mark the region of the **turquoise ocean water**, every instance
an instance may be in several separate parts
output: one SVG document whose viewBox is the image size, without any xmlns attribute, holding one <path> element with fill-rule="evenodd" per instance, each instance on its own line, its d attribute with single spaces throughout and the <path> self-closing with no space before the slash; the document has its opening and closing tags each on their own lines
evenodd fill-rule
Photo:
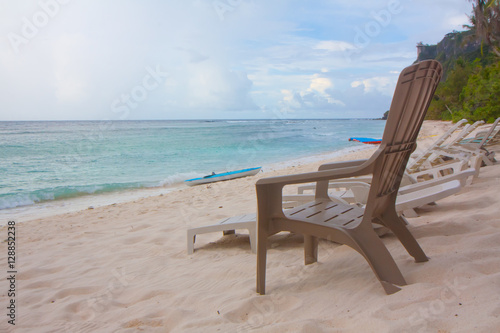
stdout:
<svg viewBox="0 0 500 333">
<path fill-rule="evenodd" d="M 381 137 L 386 121 L 374 120 L 223 120 L 211 121 L 201 120 L 197 121 L 118 121 L 112 122 L 92 121 L 30 122 L 0 122 L 0 210 L 28 207 L 41 203 L 70 198 L 129 190 L 175 186 L 181 184 L 186 179 L 205 175 L 213 172 L 220 172 L 260 166 L 264 167 L 305 157 L 359 147 L 364 145 L 347 141 L 352 136 Z"/>
</svg>

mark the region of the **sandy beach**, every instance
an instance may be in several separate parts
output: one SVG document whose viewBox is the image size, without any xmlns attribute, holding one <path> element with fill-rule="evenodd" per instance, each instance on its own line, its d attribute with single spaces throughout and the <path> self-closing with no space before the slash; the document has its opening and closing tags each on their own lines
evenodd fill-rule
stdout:
<svg viewBox="0 0 500 333">
<path fill-rule="evenodd" d="M 500 168 L 498 164 L 482 168 L 479 177 L 457 194 L 418 209 L 419 217 L 409 219 L 410 229 L 430 259 L 424 263 L 415 263 L 394 235 L 388 233 L 383 240 L 396 261 L 408 284 L 395 294 L 387 296 L 364 259 L 352 249 L 326 241 L 320 241 L 318 263 L 304 267 L 302 238 L 297 235 L 279 234 L 269 239 L 267 296 L 260 296 L 255 291 L 256 256 L 250 251 L 248 235 L 242 230 L 233 235 L 210 233 L 197 236 L 194 254 L 188 255 L 186 249 L 186 232 L 188 228 L 213 224 L 223 218 L 256 211 L 255 181 L 263 177 L 313 171 L 326 160 L 261 173 L 252 177 L 188 188 L 142 199 L 37 219 L 16 221 L 15 297 L 8 296 L 12 284 L 9 280 L 7 226 L 1 227 L 0 260 L 3 277 L 0 281 L 0 302 L 2 309 L 0 332 L 13 332 L 491 332 L 500 331 L 500 221 Z M 447 122 L 426 121 L 420 133 L 419 150 L 429 145 L 452 124 Z M 376 147 L 337 158 L 341 161 L 369 157 Z M 9 301 L 15 299 L 15 326 L 8 323 Z M 494 149 L 500 157 L 500 146 Z"/>
</svg>

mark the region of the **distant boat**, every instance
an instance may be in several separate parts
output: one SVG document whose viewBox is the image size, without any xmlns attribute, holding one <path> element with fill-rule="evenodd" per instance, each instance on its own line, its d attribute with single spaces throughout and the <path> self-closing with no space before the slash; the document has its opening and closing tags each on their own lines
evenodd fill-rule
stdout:
<svg viewBox="0 0 500 333">
<path fill-rule="evenodd" d="M 348 139 L 350 140 L 348 141 L 353 141 L 360 142 L 366 144 L 379 144 L 381 143 L 381 139 L 368 138 L 362 137 L 352 137 Z"/>
<path fill-rule="evenodd" d="M 208 175 L 204 177 L 190 179 L 185 181 L 187 185 L 191 186 L 210 183 L 215 182 L 250 176 L 256 175 L 261 169 L 261 167 L 252 168 L 244 169 L 228 172 L 216 174 Z"/>
</svg>

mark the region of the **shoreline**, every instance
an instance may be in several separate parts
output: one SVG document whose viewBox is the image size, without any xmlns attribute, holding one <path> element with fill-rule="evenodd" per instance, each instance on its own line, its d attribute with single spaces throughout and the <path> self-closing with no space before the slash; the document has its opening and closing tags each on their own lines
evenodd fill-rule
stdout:
<svg viewBox="0 0 500 333">
<path fill-rule="evenodd" d="M 10 220 L 25 222 L 47 217 L 102 207 L 133 202 L 137 200 L 164 195 L 187 188 L 183 182 L 168 184 L 168 181 L 165 185 L 145 188 L 140 188 L 118 191 L 103 193 L 93 193 L 86 195 L 82 195 L 72 198 L 49 200 L 32 204 L 10 208 L 0 209 L 0 226 L 4 226 Z M 367 145 L 342 148 L 336 151 L 297 158 L 281 162 L 271 163 L 262 167 L 262 173 L 284 170 L 291 167 L 306 165 L 318 162 L 322 162 L 350 156 L 357 156 L 358 153 L 369 150 L 375 150 L 374 146 Z"/>
</svg>

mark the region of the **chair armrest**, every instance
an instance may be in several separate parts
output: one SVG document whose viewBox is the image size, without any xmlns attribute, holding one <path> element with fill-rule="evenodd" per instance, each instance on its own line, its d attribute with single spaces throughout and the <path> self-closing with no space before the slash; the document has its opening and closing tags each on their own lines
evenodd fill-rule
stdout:
<svg viewBox="0 0 500 333">
<path fill-rule="evenodd" d="M 426 176 L 432 176 L 434 179 L 443 177 L 440 171 L 452 170 L 452 174 L 458 173 L 466 168 L 468 164 L 466 160 L 461 160 L 463 161 L 449 163 L 445 163 L 429 169 L 409 174 L 416 179 L 419 179 Z"/>
<path fill-rule="evenodd" d="M 467 149 L 464 144 L 459 146 L 453 146 L 449 148 L 438 148 L 434 150 L 434 153 L 438 156 L 444 156 L 461 159 L 470 159 L 473 155 L 477 155 L 479 150 L 480 149 Z"/>
<path fill-rule="evenodd" d="M 334 179 L 338 179 L 366 175 L 372 173 L 373 166 L 371 164 L 366 166 L 360 166 L 340 168 L 331 170 L 324 170 L 313 172 L 299 174 L 270 177 L 260 179 L 256 182 L 256 186 L 261 186 L 270 185 L 283 187 L 286 185 L 307 183 L 314 182 L 326 181 Z"/>
<path fill-rule="evenodd" d="M 468 178 L 474 176 L 476 172 L 474 168 L 470 168 L 450 175 L 445 176 L 435 179 L 421 182 L 414 184 L 408 185 L 400 188 L 398 194 L 405 194 L 420 190 L 434 186 L 446 183 L 453 180 L 459 180 L 463 188 Z"/>
<path fill-rule="evenodd" d="M 300 174 L 271 177 L 259 179 L 256 183 L 256 188 L 258 211 L 258 222 L 261 218 L 264 220 L 271 216 L 284 216 L 282 205 L 283 189 L 285 185 L 299 184 L 316 182 L 316 198 L 328 198 L 328 181 L 332 179 L 339 179 L 349 177 L 353 177 L 365 175 L 373 173 L 374 163 L 366 162 L 368 163 L 356 163 L 360 165 L 355 166 L 325 170 Z M 267 228 L 267 223 L 263 222 L 262 228 Z M 272 229 L 267 231 L 272 233 Z M 376 154 L 372 158 L 376 158 Z"/>
<path fill-rule="evenodd" d="M 365 182 L 359 181 L 337 181 L 329 183 L 329 188 L 339 188 L 349 190 L 351 191 L 354 197 L 355 202 L 363 205 L 367 204 L 368 196 L 371 185 Z"/>
<path fill-rule="evenodd" d="M 340 187 L 336 184 L 340 183 L 349 182 L 347 183 L 354 182 L 360 182 L 368 184 L 370 184 L 372 180 L 372 176 L 363 176 L 365 177 L 348 178 L 337 180 L 335 180 L 331 182 L 329 182 L 328 188 L 336 188 Z M 315 183 L 311 183 L 309 184 L 301 185 L 297 187 L 297 193 L 300 194 L 304 194 L 305 191 L 312 190 L 314 191 L 316 189 L 316 185 Z"/>
<path fill-rule="evenodd" d="M 362 181 L 357 181 L 357 178 L 354 179 L 350 180 L 346 180 L 330 182 L 329 184 L 329 188 L 343 188 L 350 189 L 354 187 L 361 187 L 369 189 L 371 185 L 367 183 Z"/>
<path fill-rule="evenodd" d="M 360 160 L 356 160 L 340 162 L 328 163 L 321 165 L 318 170 L 320 171 L 325 170 L 348 167 L 359 166 L 368 161 L 368 159 L 362 159 Z"/>
</svg>

